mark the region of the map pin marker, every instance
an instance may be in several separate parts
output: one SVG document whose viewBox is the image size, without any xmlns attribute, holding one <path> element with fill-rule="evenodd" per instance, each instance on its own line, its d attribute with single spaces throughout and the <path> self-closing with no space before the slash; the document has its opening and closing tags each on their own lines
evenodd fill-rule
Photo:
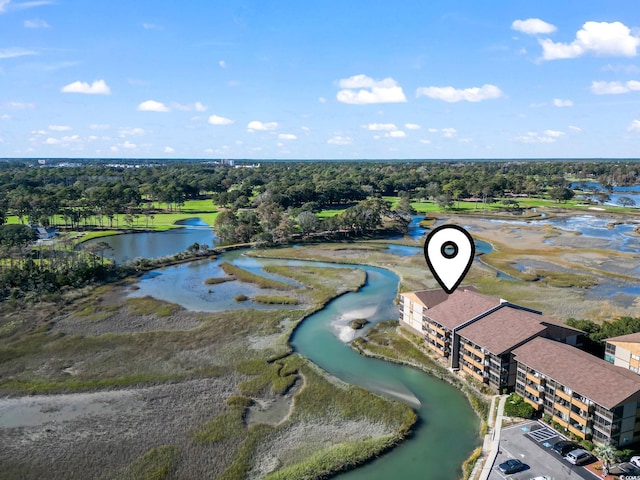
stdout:
<svg viewBox="0 0 640 480">
<path fill-rule="evenodd" d="M 470 234 L 462 227 L 455 225 L 442 225 L 433 230 L 426 239 L 424 247 L 424 254 L 428 267 L 444 291 L 448 294 L 452 294 L 460 284 L 471 267 L 475 254 L 475 244 Z"/>
</svg>

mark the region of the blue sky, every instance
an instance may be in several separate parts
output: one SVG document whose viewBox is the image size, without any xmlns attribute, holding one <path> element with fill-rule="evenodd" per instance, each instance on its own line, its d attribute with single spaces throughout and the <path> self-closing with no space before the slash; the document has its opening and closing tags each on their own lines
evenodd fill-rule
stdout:
<svg viewBox="0 0 640 480">
<path fill-rule="evenodd" d="M 405 1 L 401 2 L 313 0 L 229 1 L 150 1 L 0 0 L 0 157 L 335 159 L 640 157 L 640 10 L 636 0 L 524 1 Z"/>
</svg>

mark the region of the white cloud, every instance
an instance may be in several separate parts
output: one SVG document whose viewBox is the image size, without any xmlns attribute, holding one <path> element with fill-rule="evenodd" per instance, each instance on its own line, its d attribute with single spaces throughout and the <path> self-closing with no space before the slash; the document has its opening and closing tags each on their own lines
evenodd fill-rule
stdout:
<svg viewBox="0 0 640 480">
<path fill-rule="evenodd" d="M 327 99 L 324 97 L 319 97 L 318 100 L 318 102 L 323 104 L 326 103 L 327 103 Z"/>
<path fill-rule="evenodd" d="M 127 141 L 123 142 L 125 143 L 119 144 L 120 147 L 128 149 L 136 149 L 137 147 L 137 145 L 127 140 Z"/>
<path fill-rule="evenodd" d="M 432 143 L 431 140 L 426 139 L 422 139 L 418 141 L 422 144 L 428 144 Z"/>
<path fill-rule="evenodd" d="M 61 92 L 66 93 L 96 94 L 107 95 L 111 94 L 110 88 L 104 80 L 97 80 L 90 84 L 85 82 L 77 81 L 67 85 L 61 88 Z"/>
<path fill-rule="evenodd" d="M 211 115 L 208 120 L 208 123 L 212 125 L 229 125 L 233 123 L 234 123 L 234 121 L 228 118 L 216 115 Z"/>
<path fill-rule="evenodd" d="M 11 109 L 18 110 L 33 109 L 35 108 L 35 104 L 31 103 L 27 103 L 19 102 L 12 101 L 7 103 L 6 106 Z"/>
<path fill-rule="evenodd" d="M 554 130 L 546 130 L 545 129 L 544 134 L 550 137 L 554 137 L 556 138 L 565 135 L 565 132 Z"/>
<path fill-rule="evenodd" d="M 226 61 L 224 60 L 220 60 L 219 62 L 218 60 L 218 64 L 222 69 L 223 67 L 223 69 L 227 67 Z"/>
<path fill-rule="evenodd" d="M 202 102 L 197 101 L 196 103 L 184 105 L 176 102 L 172 102 L 171 106 L 177 110 L 184 111 L 191 111 L 204 112 L 209 108 L 201 103 Z"/>
<path fill-rule="evenodd" d="M 591 92 L 598 95 L 611 94 L 621 94 L 640 90 L 640 81 L 632 80 L 626 82 L 612 81 L 614 82 L 598 81 L 593 81 L 590 88 Z"/>
<path fill-rule="evenodd" d="M 568 128 L 573 131 L 578 133 L 582 131 L 582 129 L 580 127 L 569 125 Z"/>
<path fill-rule="evenodd" d="M 48 145 L 53 145 L 61 143 L 61 141 L 55 138 L 51 137 L 50 137 L 46 139 L 44 143 Z"/>
<path fill-rule="evenodd" d="M 53 1 L 49 0 L 33 0 L 19 3 L 15 3 L 11 4 L 11 0 L 0 0 L 0 14 L 4 13 L 10 9 L 15 10 L 22 10 L 36 7 L 40 6 L 53 4 Z"/>
<path fill-rule="evenodd" d="M 64 142 L 79 142 L 80 140 L 80 136 L 76 134 L 68 136 L 63 136 L 61 140 Z"/>
<path fill-rule="evenodd" d="M 568 99 L 562 99 L 554 98 L 553 102 L 554 106 L 559 107 L 569 107 L 573 106 L 573 101 Z"/>
<path fill-rule="evenodd" d="M 627 129 L 627 130 L 632 132 L 636 132 L 640 133 L 640 120 L 636 119 L 632 121 L 632 122 Z"/>
<path fill-rule="evenodd" d="M 259 121 L 252 121 L 248 123 L 247 128 L 249 132 L 258 131 L 268 131 L 275 130 L 278 126 L 278 122 L 268 122 L 264 123 Z"/>
<path fill-rule="evenodd" d="M 397 138 L 402 138 L 406 137 L 406 133 L 404 131 L 396 130 L 394 131 L 392 131 L 385 134 L 386 137 Z"/>
<path fill-rule="evenodd" d="M 327 143 L 335 145 L 348 145 L 350 144 L 354 141 L 351 137 L 339 135 L 334 135 L 334 136 L 329 139 L 328 139 Z"/>
<path fill-rule="evenodd" d="M 457 134 L 457 130 L 454 128 L 443 128 L 440 130 L 444 137 L 448 138 L 452 138 L 456 136 Z"/>
<path fill-rule="evenodd" d="M 119 129 L 119 136 L 121 137 L 134 136 L 140 136 L 146 134 L 145 130 L 139 127 L 124 127 Z"/>
<path fill-rule="evenodd" d="M 35 55 L 37 54 L 37 52 L 23 48 L 17 47 L 8 48 L 0 49 L 0 59 L 15 58 L 15 57 Z"/>
<path fill-rule="evenodd" d="M 283 133 L 278 135 L 278 138 L 282 140 L 296 140 L 297 138 L 298 137 L 294 134 L 285 134 Z"/>
<path fill-rule="evenodd" d="M 139 104 L 137 108 L 138 111 L 157 112 L 169 112 L 170 108 L 163 103 L 152 100 L 148 100 Z"/>
<path fill-rule="evenodd" d="M 90 124 L 89 127 L 92 130 L 106 130 L 110 128 L 110 125 L 106 124 Z"/>
<path fill-rule="evenodd" d="M 528 34 L 532 35 L 539 34 L 549 34 L 554 32 L 558 29 L 555 26 L 537 18 L 530 18 L 525 20 L 516 20 L 512 23 L 511 28 L 518 31 Z"/>
<path fill-rule="evenodd" d="M 174 147 L 166 146 L 164 148 L 164 153 L 174 153 L 175 151 Z"/>
<path fill-rule="evenodd" d="M 50 26 L 46 21 L 39 19 L 34 19 L 30 20 L 25 20 L 24 23 L 24 28 L 37 29 L 50 28 Z"/>
<path fill-rule="evenodd" d="M 430 98 L 441 100 L 452 103 L 462 101 L 477 102 L 485 100 L 501 98 L 504 94 L 496 85 L 486 84 L 481 87 L 476 87 L 461 89 L 457 89 L 451 86 L 441 87 L 421 87 L 417 89 L 416 97 L 426 96 Z"/>
<path fill-rule="evenodd" d="M 406 129 L 411 130 L 418 130 L 422 127 L 420 125 L 412 123 L 406 123 L 405 126 Z"/>
<path fill-rule="evenodd" d="M 590 54 L 601 56 L 622 56 L 629 57 L 636 56 L 637 48 L 640 44 L 640 38 L 633 35 L 630 29 L 620 22 L 597 22 L 589 21 L 584 24 L 581 30 L 576 33 L 576 38 L 569 44 L 560 42 L 556 43 L 549 39 L 538 40 L 543 49 L 543 59 L 549 60 L 575 58 L 583 55 Z"/>
<path fill-rule="evenodd" d="M 7 120 L 11 119 L 10 115 L 6 114 L 0 114 L 0 120 Z"/>
<path fill-rule="evenodd" d="M 350 104 L 367 104 L 390 103 L 402 103 L 407 101 L 404 93 L 402 89 L 393 78 L 388 78 L 378 81 L 361 74 L 344 79 L 339 80 L 338 84 L 341 89 L 336 96 L 337 100 L 343 103 Z"/>
<path fill-rule="evenodd" d="M 64 125 L 49 125 L 49 130 L 54 131 L 68 131 L 72 130 L 72 127 Z"/>
<path fill-rule="evenodd" d="M 372 124 L 363 125 L 362 127 L 371 131 L 390 131 L 397 130 L 397 126 L 394 124 L 370 123 Z"/>
<path fill-rule="evenodd" d="M 514 138 L 515 141 L 523 143 L 555 143 L 559 135 L 546 135 L 547 132 L 553 132 L 557 134 L 559 132 L 548 130 L 543 134 L 538 134 L 540 133 L 532 131 L 526 133 L 528 134 L 518 136 Z"/>
<path fill-rule="evenodd" d="M 143 29 L 148 30 L 161 30 L 164 28 L 161 26 L 156 24 L 150 23 L 143 23 L 142 25 Z"/>
</svg>

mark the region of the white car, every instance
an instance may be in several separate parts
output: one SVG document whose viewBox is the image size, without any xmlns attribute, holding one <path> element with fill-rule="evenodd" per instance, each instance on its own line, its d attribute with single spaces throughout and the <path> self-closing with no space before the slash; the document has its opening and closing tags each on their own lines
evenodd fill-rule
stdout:
<svg viewBox="0 0 640 480">
<path fill-rule="evenodd" d="M 630 463 L 639 468 L 640 468 L 640 456 L 635 456 L 630 459 Z"/>
</svg>

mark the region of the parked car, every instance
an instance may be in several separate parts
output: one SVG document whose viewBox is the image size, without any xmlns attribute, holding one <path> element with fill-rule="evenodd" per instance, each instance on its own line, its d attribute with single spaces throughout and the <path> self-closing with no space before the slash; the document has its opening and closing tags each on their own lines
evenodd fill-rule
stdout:
<svg viewBox="0 0 640 480">
<path fill-rule="evenodd" d="M 519 460 L 515 459 L 509 459 L 498 466 L 499 470 L 503 473 L 509 474 L 519 472 L 529 467 Z"/>
<path fill-rule="evenodd" d="M 566 455 L 565 458 L 568 462 L 574 465 L 582 465 L 586 463 L 592 459 L 592 455 L 587 451 L 583 449 L 580 448 L 573 450 Z"/>
<path fill-rule="evenodd" d="M 565 440 L 561 441 L 557 441 L 552 447 L 553 450 L 559 454 L 564 457 L 570 452 L 574 450 L 581 448 L 576 442 Z"/>
<path fill-rule="evenodd" d="M 640 468 L 640 456 L 635 456 L 631 458 L 629 462 L 635 466 Z"/>
</svg>

